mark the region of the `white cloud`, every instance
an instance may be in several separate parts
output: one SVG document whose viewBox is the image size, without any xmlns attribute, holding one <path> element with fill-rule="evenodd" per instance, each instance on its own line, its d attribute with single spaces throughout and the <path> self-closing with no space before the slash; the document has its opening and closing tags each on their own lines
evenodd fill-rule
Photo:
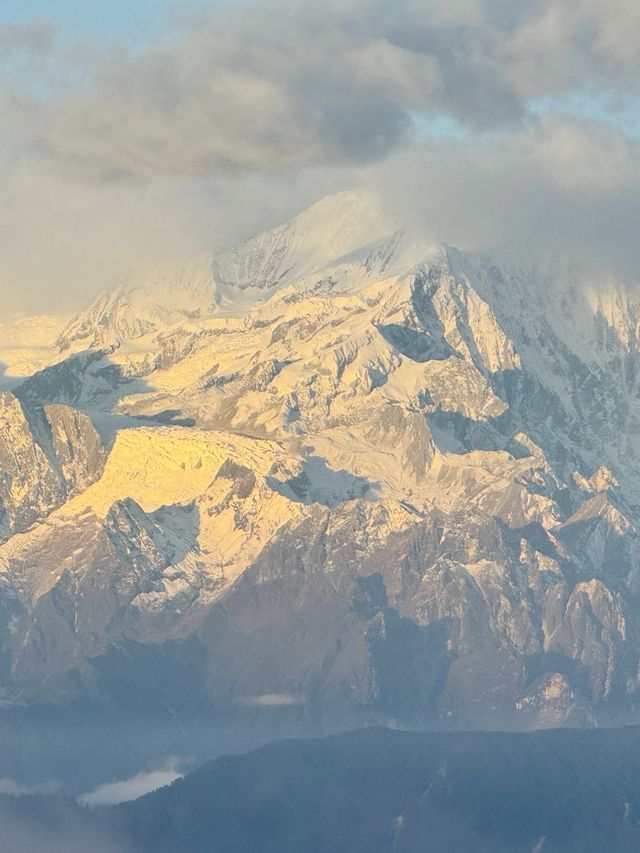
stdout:
<svg viewBox="0 0 640 853">
<path fill-rule="evenodd" d="M 634 258 L 636 239 L 629 224 L 636 211 L 638 156 L 634 145 L 610 127 L 532 116 L 528 104 L 578 91 L 610 95 L 609 119 L 615 123 L 616 107 L 640 96 L 640 7 L 623 0 L 325 0 L 259 0 L 250 6 L 216 9 L 174 36 L 135 53 L 102 45 L 60 45 L 48 24 L 0 29 L 0 66 L 6 73 L 0 89 L 0 280 L 2 311 L 65 308 L 133 266 L 176 262 L 285 219 L 323 194 L 366 180 L 383 185 L 392 205 L 421 211 L 433 237 L 456 244 L 531 240 L 545 246 L 552 238 L 606 260 Z M 412 138 L 415 115 L 447 113 L 465 133 L 458 142 L 420 146 Z"/>
<path fill-rule="evenodd" d="M 282 693 L 270 693 L 266 694 L 261 694 L 245 697 L 238 700 L 238 704 L 251 707 L 283 707 L 301 705 L 305 703 L 305 697 L 298 694 Z"/>
<path fill-rule="evenodd" d="M 425 231 L 435 239 L 462 248 L 502 245 L 531 254 L 556 252 L 579 258 L 600 274 L 612 274 L 638 280 L 640 249 L 633 233 L 640 214 L 640 147 L 612 129 L 558 118 L 547 118 L 519 131 L 484 142 L 463 141 L 421 146 L 368 170 L 363 180 L 377 187 L 397 217 Z"/>
<path fill-rule="evenodd" d="M 60 169 L 86 180 L 113 182 L 171 176 L 208 178 L 238 172 L 286 169 L 343 163 L 361 163 L 380 158 L 408 137 L 414 112 L 442 110 L 478 129 L 509 126 L 525 117 L 529 98 L 583 86 L 638 91 L 640 10 L 626 0 L 547 0 L 503 2 L 499 0 L 340 0 L 319 4 L 306 0 L 261 0 L 248 7 L 215 9 L 208 17 L 173 41 L 161 42 L 136 55 L 116 52 L 91 69 L 86 67 L 86 52 L 75 54 L 83 75 L 81 84 L 70 83 L 34 107 L 29 118 L 33 125 L 29 143 Z M 21 29 L 14 34 L 15 44 L 43 52 L 50 48 L 45 31 Z M 24 121 L 25 105 L 12 105 Z"/>
<path fill-rule="evenodd" d="M 59 792 L 59 786 L 53 783 L 47 783 L 32 785 L 25 785 L 10 778 L 0 778 L 0 794 L 6 794 L 14 796 L 25 795 L 48 794 L 54 794 Z"/>
<path fill-rule="evenodd" d="M 93 790 L 82 795 L 77 799 L 80 804 L 91 807 L 110 806 L 134 800 L 157 789 L 169 785 L 184 774 L 177 770 L 178 763 L 177 759 L 171 759 L 164 766 L 148 772 L 142 772 L 126 779 L 101 785 Z"/>
</svg>

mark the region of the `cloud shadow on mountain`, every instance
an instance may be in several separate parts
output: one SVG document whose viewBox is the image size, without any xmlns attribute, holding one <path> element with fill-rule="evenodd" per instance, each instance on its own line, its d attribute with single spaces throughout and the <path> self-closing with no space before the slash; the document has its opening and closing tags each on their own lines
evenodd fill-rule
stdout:
<svg viewBox="0 0 640 853">
<path fill-rule="evenodd" d="M 111 447 L 118 430 L 129 426 L 178 426 L 191 427 L 196 424 L 193 418 L 183 417 L 179 409 L 169 408 L 152 415 L 142 415 L 114 412 L 119 402 L 126 396 L 133 393 L 141 395 L 155 390 L 142 376 L 128 376 L 121 365 L 109 362 L 110 350 L 89 349 L 69 356 L 11 385 L 11 390 L 24 405 L 37 409 L 50 404 L 68 405 L 88 412 L 107 446 Z M 0 365 L 0 391 L 3 387 L 2 365 Z M 94 389 L 92 396 L 87 396 L 86 388 Z"/>
<path fill-rule="evenodd" d="M 335 470 L 328 466 L 326 460 L 318 456 L 309 456 L 304 460 L 301 472 L 292 478 L 282 481 L 273 476 L 267 477 L 267 483 L 272 489 L 290 500 L 307 505 L 317 503 L 334 508 L 347 501 L 358 499 L 372 500 L 377 497 L 380 486 L 378 482 L 369 481 L 367 478 L 353 474 L 343 469 Z"/>
</svg>

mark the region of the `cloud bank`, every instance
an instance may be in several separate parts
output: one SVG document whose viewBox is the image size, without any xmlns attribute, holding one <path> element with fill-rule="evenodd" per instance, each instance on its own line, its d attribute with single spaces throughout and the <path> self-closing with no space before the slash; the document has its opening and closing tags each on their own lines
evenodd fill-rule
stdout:
<svg viewBox="0 0 640 853">
<path fill-rule="evenodd" d="M 420 146 L 389 159 L 380 167 L 369 170 L 365 180 L 381 192 L 394 216 L 427 231 L 434 239 L 462 248 L 503 246 L 530 257 L 566 256 L 579 262 L 590 275 L 619 277 L 640 283 L 640 245 L 635 235 L 640 216 L 640 153 L 638 145 L 609 127 L 551 117 L 487 143 L 451 142 Z"/>
<path fill-rule="evenodd" d="M 390 205 L 424 216 L 424 224 L 449 243 L 492 243 L 510 240 L 545 247 L 557 243 L 628 269 L 635 263 L 631 222 L 637 213 L 638 142 L 630 137 L 628 116 L 640 102 L 640 7 L 622 0 L 434 0 L 261 0 L 250 5 L 219 7 L 134 54 L 115 46 L 68 44 L 46 23 L 0 28 L 0 128 L 0 281 L 9 304 L 25 300 L 51 306 L 77 300 L 135 262 L 167 263 L 275 223 L 329 190 L 366 182 L 383 188 Z M 570 98 L 580 98 L 582 116 L 566 108 Z M 457 131 L 442 138 L 443 117 Z"/>
</svg>

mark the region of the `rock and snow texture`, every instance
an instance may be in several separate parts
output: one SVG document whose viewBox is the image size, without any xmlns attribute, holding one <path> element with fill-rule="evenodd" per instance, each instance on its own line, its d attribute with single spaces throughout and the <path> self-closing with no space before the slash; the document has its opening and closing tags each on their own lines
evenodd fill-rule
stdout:
<svg viewBox="0 0 640 853">
<path fill-rule="evenodd" d="M 100 476 L 106 459 L 102 442 L 90 419 L 81 412 L 62 405 L 47 405 L 40 409 L 24 407 L 11 392 L 0 392 L 0 541 L 44 518 L 54 509 L 62 504 L 72 495 L 85 489 Z"/>
<path fill-rule="evenodd" d="M 248 696 L 289 696 L 328 718 L 356 707 L 369 719 L 420 722 L 444 717 L 464 725 L 544 725 L 591 723 L 612 713 L 633 715 L 640 684 L 640 299 L 624 284 L 583 282 L 566 263 L 514 263 L 500 256 L 458 251 L 393 227 L 372 198 L 348 192 L 322 201 L 293 221 L 201 264 L 103 294 L 67 324 L 36 369 L 0 398 L 0 699 L 4 702 L 108 695 L 151 660 L 161 682 L 218 708 L 246 705 Z"/>
<path fill-rule="evenodd" d="M 4 321 L 0 321 L 0 389 L 8 389 L 60 357 L 54 344 L 69 319 L 66 318 L 46 315 Z"/>
</svg>

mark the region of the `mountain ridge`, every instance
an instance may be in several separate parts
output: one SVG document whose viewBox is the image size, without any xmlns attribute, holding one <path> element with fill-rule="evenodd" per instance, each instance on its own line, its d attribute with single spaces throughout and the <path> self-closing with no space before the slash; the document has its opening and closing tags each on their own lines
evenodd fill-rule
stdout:
<svg viewBox="0 0 640 853">
<path fill-rule="evenodd" d="M 472 850 L 484 853 L 521 853 L 543 849 L 559 853 L 612 850 L 622 853 L 636 850 L 640 833 L 638 791 L 638 728 L 528 732 L 414 732 L 371 727 L 324 738 L 282 740 L 245 754 L 225 755 L 206 763 L 170 784 L 135 800 L 107 808 L 85 809 L 70 800 L 50 795 L 0 796 L 0 811 L 7 853 L 33 849 L 62 850 L 72 853 L 93 849 L 131 853 L 224 850 L 296 851 L 309 849 L 332 853 L 348 848 L 369 853 L 459 850 Z"/>
<path fill-rule="evenodd" d="M 174 655 L 167 644 L 197 642 L 201 654 L 192 674 L 218 709 L 264 694 L 300 696 L 309 713 L 332 715 L 334 706 L 353 706 L 379 720 L 428 721 L 452 718 L 471 726 L 592 724 L 612 713 L 634 717 L 640 680 L 640 611 L 637 607 L 640 449 L 640 302 L 625 284 L 606 281 L 597 293 L 570 263 L 514 262 L 504 256 L 436 246 L 416 230 L 397 228 L 371 198 L 351 193 L 329 198 L 289 223 L 181 274 L 166 273 L 164 283 L 102 296 L 72 320 L 52 351 L 52 363 L 13 386 L 15 405 L 36 411 L 77 412 L 99 434 L 106 464 L 74 493 L 48 504 L 0 547 L 0 574 L 11 593 L 3 633 L 9 669 L 0 692 L 9 703 L 19 694 L 41 702 L 70 694 L 101 697 L 100 668 L 118 648 L 135 642 Z M 25 667 L 29 636 L 43 636 L 57 654 L 50 690 L 20 681 L 19 671 L 39 672 L 42 658 Z M 98 608 L 112 615 L 88 642 L 77 630 Z M 115 554 L 112 579 L 96 549 Z M 45 571 L 44 554 L 55 554 L 57 570 Z M 118 519 L 117 544 L 107 528 Z M 25 590 L 44 590 L 35 600 Z"/>
</svg>

